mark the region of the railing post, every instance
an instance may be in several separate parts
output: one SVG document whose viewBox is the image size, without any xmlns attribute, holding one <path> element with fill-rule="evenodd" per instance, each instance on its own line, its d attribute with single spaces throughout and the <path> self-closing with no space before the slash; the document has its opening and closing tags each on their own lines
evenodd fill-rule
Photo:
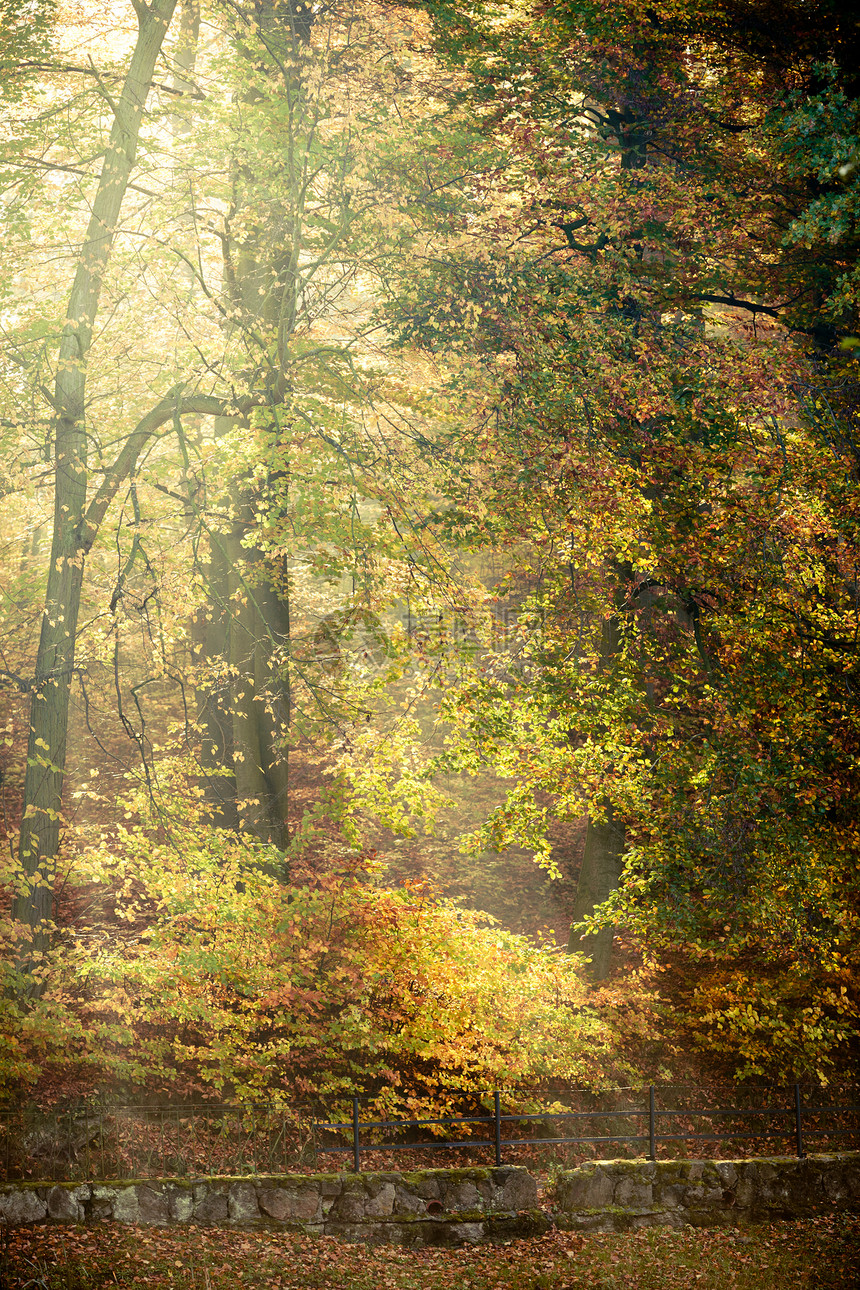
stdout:
<svg viewBox="0 0 860 1290">
<path fill-rule="evenodd" d="M 499 1091 L 494 1091 L 495 1145 L 496 1167 L 501 1166 L 502 1162 L 501 1131 L 500 1096 Z"/>
<path fill-rule="evenodd" d="M 649 1086 L 649 1158 L 656 1161 L 656 1123 L 655 1100 L 655 1090 L 653 1084 Z"/>
<path fill-rule="evenodd" d="M 359 1128 L 359 1098 L 353 1097 L 353 1144 L 354 1166 L 355 1172 L 360 1172 L 360 1151 Z"/>
<path fill-rule="evenodd" d="M 795 1095 L 795 1119 L 796 1153 L 799 1158 L 804 1158 L 805 1154 L 803 1141 L 802 1120 L 802 1104 L 800 1084 L 796 1082 L 794 1087 Z"/>
</svg>

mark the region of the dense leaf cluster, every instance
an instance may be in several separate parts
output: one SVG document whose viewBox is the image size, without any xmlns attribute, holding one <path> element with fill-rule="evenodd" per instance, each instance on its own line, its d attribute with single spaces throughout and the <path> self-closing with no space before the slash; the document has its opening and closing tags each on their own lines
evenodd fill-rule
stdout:
<svg viewBox="0 0 860 1290">
<path fill-rule="evenodd" d="M 481 462 L 474 472 L 492 539 L 516 560 L 527 550 L 537 585 L 529 602 L 540 622 L 515 670 L 504 652 L 463 677 L 445 708 L 452 727 L 447 765 L 494 764 L 517 784 L 485 834 L 496 845 L 540 831 L 547 791 L 571 818 L 588 806 L 593 822 L 623 836 L 624 876 L 601 916 L 632 924 L 650 953 L 691 960 L 686 1020 L 700 1044 L 732 1054 L 743 1071 L 827 1066 L 851 1042 L 856 1026 L 858 669 L 858 383 L 851 348 L 858 321 L 856 29 L 829 5 L 780 6 L 779 24 L 768 5 L 570 3 L 508 6 L 434 5 L 439 48 L 470 77 L 456 111 L 485 142 L 468 189 L 486 184 L 483 221 L 467 215 L 455 231 L 435 225 L 436 253 L 415 245 L 409 278 L 391 302 L 416 341 L 461 355 L 472 340 L 470 401 Z M 415 311 L 421 297 L 435 301 L 430 316 Z"/>
</svg>

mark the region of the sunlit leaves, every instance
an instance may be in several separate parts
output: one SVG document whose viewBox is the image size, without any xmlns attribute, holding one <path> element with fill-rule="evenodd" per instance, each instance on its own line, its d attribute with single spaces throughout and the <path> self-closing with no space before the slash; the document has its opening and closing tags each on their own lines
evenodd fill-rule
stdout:
<svg viewBox="0 0 860 1290">
<path fill-rule="evenodd" d="M 133 929 L 118 944 L 102 937 L 80 942 L 55 963 L 49 991 L 31 1023 L 32 1037 L 7 1069 L 19 1080 L 27 1076 L 23 1055 L 36 1042 L 50 1064 L 98 1064 L 114 1078 L 149 1086 L 165 1081 L 178 1088 L 203 1088 L 246 1101 L 309 1098 L 335 1112 L 356 1089 L 372 1095 L 379 1110 L 433 1114 L 462 1092 L 503 1085 L 512 1090 L 557 1077 L 580 1084 L 598 1078 L 607 1061 L 618 1060 L 607 1025 L 586 1005 L 575 961 L 494 926 L 492 920 L 434 899 L 420 889 L 380 889 L 358 856 L 311 882 L 296 867 L 289 885 L 283 884 L 283 855 L 174 814 L 166 843 L 147 830 L 133 828 L 81 859 L 80 878 L 110 884 Z M 85 1029 L 70 1020 L 65 1055 L 50 1023 L 80 994 L 73 1010 Z"/>
</svg>

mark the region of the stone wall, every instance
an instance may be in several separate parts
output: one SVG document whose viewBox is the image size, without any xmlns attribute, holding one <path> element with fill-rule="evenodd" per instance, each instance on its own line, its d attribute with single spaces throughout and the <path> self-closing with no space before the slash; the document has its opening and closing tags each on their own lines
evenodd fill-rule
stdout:
<svg viewBox="0 0 860 1290">
<path fill-rule="evenodd" d="M 511 1166 L 491 1169 L 440 1169 L 401 1173 L 352 1173 L 182 1180 L 176 1179 L 75 1184 L 0 1184 L 0 1224 L 115 1221 L 158 1225 L 191 1223 L 296 1230 L 339 1237 L 346 1240 L 413 1245 L 453 1245 L 535 1234 L 550 1227 L 550 1221 L 538 1208 L 537 1182 L 526 1169 Z"/>
<path fill-rule="evenodd" d="M 839 1211 L 860 1211 L 860 1152 L 806 1158 L 780 1157 L 735 1161 L 593 1161 L 557 1175 L 542 1210 L 538 1205 L 538 1184 L 528 1170 L 516 1167 L 424 1170 L 415 1172 L 353 1173 L 107 1182 L 0 1184 L 0 1227 L 45 1222 L 88 1223 L 110 1221 L 156 1225 L 187 1224 L 283 1229 L 335 1236 L 345 1240 L 408 1245 L 458 1245 L 535 1235 L 554 1226 L 568 1230 L 611 1231 L 654 1225 L 732 1226 Z"/>
<path fill-rule="evenodd" d="M 729 1161 L 593 1161 L 557 1176 L 549 1202 L 556 1226 L 569 1230 L 611 1231 L 655 1225 L 740 1226 L 750 1223 L 811 1216 L 840 1210 L 860 1212 L 860 1152 L 805 1157 L 779 1157 Z"/>
</svg>

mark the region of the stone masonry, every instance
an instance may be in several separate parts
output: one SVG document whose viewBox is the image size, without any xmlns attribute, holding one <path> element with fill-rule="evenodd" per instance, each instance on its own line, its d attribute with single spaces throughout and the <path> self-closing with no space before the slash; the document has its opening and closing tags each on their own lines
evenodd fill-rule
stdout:
<svg viewBox="0 0 860 1290">
<path fill-rule="evenodd" d="M 407 1173 L 353 1173 L 107 1182 L 76 1184 L 0 1184 L 0 1226 L 40 1222 L 91 1222 L 112 1221 L 159 1225 L 193 1223 L 211 1226 L 271 1227 L 339 1237 L 346 1240 L 411 1245 L 455 1245 L 534 1234 L 550 1227 L 550 1221 L 538 1208 L 537 1181 L 524 1169 L 512 1166 L 488 1169 L 432 1169 Z"/>
<path fill-rule="evenodd" d="M 748 1223 L 807 1217 L 838 1211 L 860 1212 L 860 1151 L 835 1155 L 813 1155 L 803 1158 L 777 1157 L 730 1161 L 662 1161 L 626 1160 L 591 1162 L 557 1176 L 550 1204 L 556 1225 L 567 1230 L 610 1231 L 656 1225 L 742 1226 Z"/>
<path fill-rule="evenodd" d="M 407 1245 L 463 1245 L 536 1235 L 554 1226 L 567 1230 L 612 1231 L 655 1225 L 742 1226 L 752 1222 L 810 1216 L 837 1211 L 860 1212 L 860 1152 L 831 1155 L 762 1158 L 737 1161 L 593 1161 L 559 1174 L 540 1209 L 537 1180 L 525 1169 L 516 1167 L 421 1170 L 412 1172 L 349 1173 L 74 1183 L 0 1183 L 0 1227 L 37 1223 L 125 1222 L 152 1225 L 185 1224 L 285 1229 L 355 1241 Z"/>
</svg>

